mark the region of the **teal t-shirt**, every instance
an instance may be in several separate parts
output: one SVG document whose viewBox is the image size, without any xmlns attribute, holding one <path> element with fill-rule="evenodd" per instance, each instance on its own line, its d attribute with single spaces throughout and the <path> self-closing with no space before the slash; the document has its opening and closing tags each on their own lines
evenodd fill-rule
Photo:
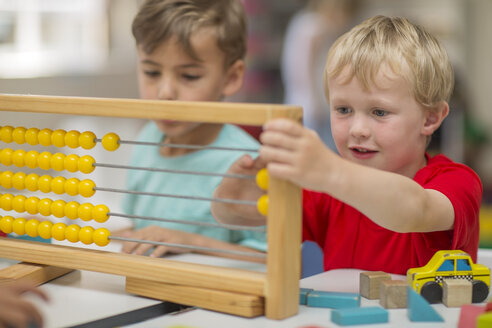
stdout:
<svg viewBox="0 0 492 328">
<path fill-rule="evenodd" d="M 244 151 L 216 150 L 200 150 L 176 157 L 165 157 L 160 155 L 159 147 L 135 145 L 130 162 L 131 166 L 169 169 L 174 170 L 225 173 L 233 162 L 243 155 Z M 202 197 L 210 198 L 223 177 L 195 175 L 137 170 L 128 170 L 127 183 L 127 189 L 144 192 Z M 123 208 L 124 212 L 131 215 L 164 218 L 169 219 L 216 223 L 210 212 L 210 201 L 195 200 L 130 194 L 126 194 L 123 200 Z M 266 252 L 266 236 L 265 232 L 228 230 L 229 229 L 140 219 L 136 219 L 134 223 L 135 230 L 152 225 L 199 234 L 224 241 L 238 244 Z M 255 149 L 259 147 L 258 142 L 248 134 L 238 127 L 231 125 L 225 124 L 217 138 L 210 146 Z M 159 142 L 164 139 L 164 135 L 157 127 L 153 121 L 145 125 L 138 138 L 139 141 L 152 142 Z"/>
</svg>

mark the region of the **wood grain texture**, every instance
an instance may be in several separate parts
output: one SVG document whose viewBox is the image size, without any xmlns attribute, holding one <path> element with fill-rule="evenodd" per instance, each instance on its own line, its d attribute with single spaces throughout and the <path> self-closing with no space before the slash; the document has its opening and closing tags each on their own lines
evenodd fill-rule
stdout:
<svg viewBox="0 0 492 328">
<path fill-rule="evenodd" d="M 12 283 L 17 281 L 24 280 L 28 280 L 36 285 L 40 285 L 54 279 L 73 271 L 72 269 L 68 269 L 63 267 L 59 267 L 39 264 L 22 262 L 10 266 L 1 270 L 0 271 L 0 286 Z"/>
</svg>

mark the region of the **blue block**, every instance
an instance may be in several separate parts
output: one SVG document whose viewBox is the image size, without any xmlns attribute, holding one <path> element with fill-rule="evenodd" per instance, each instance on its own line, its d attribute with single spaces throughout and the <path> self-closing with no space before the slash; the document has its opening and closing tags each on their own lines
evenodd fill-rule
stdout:
<svg viewBox="0 0 492 328">
<path fill-rule="evenodd" d="M 307 296 L 307 305 L 313 307 L 334 308 L 332 309 L 360 307 L 360 295 L 355 293 L 328 292 L 326 291 L 311 291 Z"/>
<path fill-rule="evenodd" d="M 340 309 L 331 311 L 331 318 L 332 322 L 342 326 L 355 325 L 370 324 L 381 323 L 387 323 L 389 320 L 389 316 L 388 311 L 380 307 L 362 307 L 360 308 L 354 308 Z"/>
<path fill-rule="evenodd" d="M 313 291 L 313 289 L 305 288 L 300 288 L 300 305 L 306 305 L 307 303 L 307 297 L 309 293 Z"/>
<path fill-rule="evenodd" d="M 410 321 L 417 322 L 444 322 L 444 320 L 426 300 L 419 294 L 414 291 L 411 287 L 407 286 L 407 305 L 408 309 L 407 313 Z"/>
</svg>

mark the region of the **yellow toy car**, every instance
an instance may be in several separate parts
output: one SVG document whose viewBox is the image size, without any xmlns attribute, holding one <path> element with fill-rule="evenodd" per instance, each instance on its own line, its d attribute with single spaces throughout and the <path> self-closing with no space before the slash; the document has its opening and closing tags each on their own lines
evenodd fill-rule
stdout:
<svg viewBox="0 0 492 328">
<path fill-rule="evenodd" d="M 471 281 L 473 286 L 472 295 L 472 299 L 473 303 L 479 303 L 484 301 L 488 296 L 491 280 L 489 267 L 479 264 L 474 264 L 469 254 L 460 250 L 442 250 L 435 253 L 431 259 L 424 267 L 412 268 L 407 271 L 407 282 L 416 292 L 421 294 L 429 303 L 436 303 L 441 302 L 443 293 L 442 285 L 443 279 L 467 279 Z"/>
</svg>

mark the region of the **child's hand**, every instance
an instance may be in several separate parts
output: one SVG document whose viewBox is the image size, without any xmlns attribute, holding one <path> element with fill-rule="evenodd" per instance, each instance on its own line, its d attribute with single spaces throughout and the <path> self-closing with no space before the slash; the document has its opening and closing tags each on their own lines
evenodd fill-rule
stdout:
<svg viewBox="0 0 492 328">
<path fill-rule="evenodd" d="M 134 231 L 127 231 L 123 233 L 124 237 L 128 238 L 169 243 L 191 245 L 200 237 L 197 235 L 177 230 L 168 229 L 156 226 L 149 226 L 142 229 Z M 160 257 L 168 253 L 182 253 L 191 252 L 191 250 L 180 248 L 164 246 L 158 246 L 145 243 L 125 242 L 123 243 L 122 252 L 124 253 L 140 255 L 144 255 L 151 250 L 150 257 Z"/>
<path fill-rule="evenodd" d="M 48 301 L 47 295 L 30 283 L 26 282 L 20 282 L 0 287 L 0 327 L 29 327 L 33 325 L 37 327 L 43 327 L 43 319 L 40 313 L 32 303 L 22 298 L 22 294 L 26 292 L 34 293 L 44 300 Z"/>
<path fill-rule="evenodd" d="M 333 166 L 333 160 L 338 157 L 326 146 L 315 132 L 306 128 L 294 121 L 286 119 L 278 119 L 266 123 L 263 128 L 264 132 L 261 134 L 260 139 L 263 145 L 260 149 L 260 156 L 267 164 L 268 173 L 272 176 L 290 181 L 304 188 L 318 191 L 322 191 L 326 189 L 326 177 L 329 175 L 331 166 Z"/>
</svg>

